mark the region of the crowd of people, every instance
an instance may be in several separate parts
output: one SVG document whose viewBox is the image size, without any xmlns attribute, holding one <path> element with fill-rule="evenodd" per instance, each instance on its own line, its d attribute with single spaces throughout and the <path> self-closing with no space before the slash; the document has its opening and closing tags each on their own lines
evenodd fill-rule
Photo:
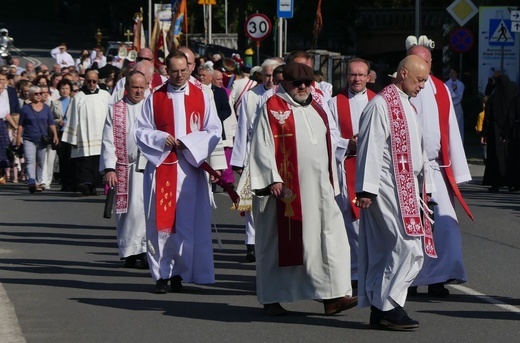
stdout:
<svg viewBox="0 0 520 343">
<path fill-rule="evenodd" d="M 333 315 L 356 306 L 371 308 L 370 326 L 399 330 L 413 330 L 420 325 L 403 310 L 407 297 L 417 295 L 419 286 L 427 286 L 429 297 L 448 297 L 447 283 L 466 283 L 460 231 L 453 199 L 458 200 L 470 218 L 474 218 L 457 185 L 471 180 L 461 136 L 458 93 L 463 88 L 454 70 L 446 84 L 431 74 L 432 57 L 429 48 L 416 43 L 408 47 L 388 86 L 378 88 L 369 62 L 361 58 L 350 59 L 346 71 L 347 87 L 334 94 L 332 86 L 313 70 L 312 56 L 303 51 L 293 51 L 284 58 L 268 58 L 258 67 L 246 66 L 237 54 L 229 58 L 218 54 L 201 58 L 185 46 L 172 51 L 159 66 L 151 49 L 140 49 L 134 62 L 105 56 L 102 47 L 83 52 L 75 61 L 63 43 L 50 52 L 57 62 L 50 72 L 45 65 L 20 67 L 17 59 L 0 73 L 0 155 L 4 181 L 25 179 L 31 193 L 44 191 L 52 186 L 55 169 L 59 171 L 60 190 L 87 196 L 96 195 L 102 179 L 113 198 L 119 255 L 127 268 L 150 269 L 157 294 L 183 291 L 183 283 L 210 284 L 215 282 L 211 228 L 211 215 L 217 184 L 233 196 L 235 209 L 244 213 L 246 262 L 256 262 L 257 297 L 266 315 L 277 316 L 289 314 L 281 303 L 314 298 L 323 301 L 325 315 Z M 518 90 L 500 76 L 485 108 L 483 135 L 489 143 L 486 176 L 518 172 L 519 165 L 503 161 L 501 154 L 518 152 L 520 103 Z M 519 185 L 510 178 L 507 185 L 517 190 Z M 499 188 L 506 180 L 490 184 Z M 501 147 L 507 139 L 509 150 Z"/>
</svg>

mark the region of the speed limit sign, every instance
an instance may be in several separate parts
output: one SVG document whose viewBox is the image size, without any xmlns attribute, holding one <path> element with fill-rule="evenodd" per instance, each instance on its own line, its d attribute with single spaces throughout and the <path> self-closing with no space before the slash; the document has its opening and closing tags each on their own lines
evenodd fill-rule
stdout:
<svg viewBox="0 0 520 343">
<path fill-rule="evenodd" d="M 268 17 L 263 14 L 257 13 L 249 16 L 246 21 L 245 26 L 245 31 L 247 36 L 251 39 L 255 41 L 261 41 L 267 37 L 270 34 L 272 27 L 271 23 Z"/>
</svg>

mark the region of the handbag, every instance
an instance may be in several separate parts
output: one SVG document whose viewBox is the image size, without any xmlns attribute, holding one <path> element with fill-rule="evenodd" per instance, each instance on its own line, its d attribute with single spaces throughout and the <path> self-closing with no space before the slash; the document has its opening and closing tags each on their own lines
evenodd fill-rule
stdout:
<svg viewBox="0 0 520 343">
<path fill-rule="evenodd" d="M 43 133 L 40 138 L 40 140 L 43 145 L 47 145 L 52 144 L 53 141 L 51 136 L 47 135 L 43 135 Z"/>
</svg>

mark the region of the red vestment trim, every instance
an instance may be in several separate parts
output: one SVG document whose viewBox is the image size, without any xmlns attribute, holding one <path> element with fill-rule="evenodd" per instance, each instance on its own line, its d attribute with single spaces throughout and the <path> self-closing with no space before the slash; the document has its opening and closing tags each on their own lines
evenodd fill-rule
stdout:
<svg viewBox="0 0 520 343">
<path fill-rule="evenodd" d="M 450 107 L 449 96 L 450 96 L 446 90 L 444 83 L 440 80 L 432 75 L 430 76 L 436 88 L 437 92 L 435 93 L 435 97 L 438 109 L 441 141 L 442 164 L 447 167 L 444 168 L 449 185 L 451 188 L 453 193 L 458 200 L 469 217 L 474 221 L 474 217 L 463 197 L 456 182 L 451 165 L 449 146 L 449 121 Z"/>
<path fill-rule="evenodd" d="M 351 139 L 353 136 L 352 120 L 348 90 L 345 91 L 337 95 L 337 104 L 338 118 L 341 137 L 347 139 Z M 350 201 L 354 200 L 356 198 L 355 189 L 356 163 L 356 155 L 347 155 L 344 161 L 344 165 L 348 196 Z M 350 208 L 354 219 L 360 219 L 360 208 L 356 207 L 351 204 Z M 367 88 L 367 96 L 369 101 L 377 94 Z"/>
<path fill-rule="evenodd" d="M 167 158 L 156 169 L 155 202 L 156 220 L 157 230 L 169 233 L 175 233 L 175 224 L 177 193 L 177 167 L 178 158 L 176 149 L 172 149 Z M 175 114 L 172 100 L 168 95 L 168 82 L 153 93 L 153 102 L 154 120 L 156 129 L 168 133 L 176 138 L 174 119 L 175 115 L 184 115 L 180 113 Z M 189 95 L 185 94 L 184 99 L 186 122 L 186 134 L 201 130 L 204 122 L 205 105 L 203 92 L 200 89 L 188 82 L 187 86 Z"/>
<path fill-rule="evenodd" d="M 424 212 L 423 218 L 421 218 L 419 199 L 416 193 L 416 180 L 414 175 L 410 136 L 407 120 L 397 87 L 393 84 L 384 88 L 381 93 L 387 104 L 391 135 L 391 147 L 395 181 L 401 215 L 406 234 L 409 236 L 415 236 L 424 237 L 424 245 L 426 254 L 432 257 L 436 257 L 431 227 L 426 215 L 427 208 Z M 424 224 L 429 232 L 425 232 L 421 219 L 424 219 Z M 423 196 L 426 197 L 426 191 L 424 186 L 425 180 L 423 183 Z"/>
<path fill-rule="evenodd" d="M 117 214 L 127 213 L 128 204 L 129 174 L 129 165 L 127 149 L 127 106 L 124 100 L 119 100 L 113 107 L 113 132 L 115 152 L 117 158 L 116 167 L 117 182 L 116 187 L 116 202 L 115 209 Z"/>
<path fill-rule="evenodd" d="M 298 170 L 298 162 L 296 128 L 293 113 L 287 102 L 280 97 L 275 95 L 267 100 L 266 105 L 269 123 L 272 131 L 275 144 L 275 158 L 279 173 L 283 180 L 285 188 L 283 197 L 277 200 L 278 250 L 279 256 L 279 267 L 303 265 L 303 232 L 301 198 Z M 324 122 L 327 129 L 326 139 L 330 162 L 331 149 L 330 134 L 326 112 L 313 100 L 311 105 L 318 113 Z M 330 180 L 332 184 L 332 163 L 329 163 L 329 170 Z"/>
<path fill-rule="evenodd" d="M 159 86 L 163 84 L 164 83 L 160 74 L 156 73 L 154 73 L 153 76 L 151 83 L 151 88 L 154 89 Z"/>
<path fill-rule="evenodd" d="M 303 230 L 302 219 L 301 198 L 299 182 L 296 135 L 294 115 L 287 102 L 275 95 L 266 101 L 267 114 L 275 145 L 275 158 L 279 173 L 284 183 L 285 188 L 282 197 L 276 200 L 277 206 L 278 240 L 279 267 L 303 265 Z"/>
</svg>

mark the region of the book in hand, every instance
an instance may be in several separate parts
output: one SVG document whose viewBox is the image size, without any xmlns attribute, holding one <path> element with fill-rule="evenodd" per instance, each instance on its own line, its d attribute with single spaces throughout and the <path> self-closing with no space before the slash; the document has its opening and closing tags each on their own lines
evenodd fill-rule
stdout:
<svg viewBox="0 0 520 343">
<path fill-rule="evenodd" d="M 103 218 L 111 218 L 112 216 L 114 204 L 115 192 L 115 188 L 113 187 L 108 188 L 108 189 L 105 201 L 104 209 Z"/>
</svg>

